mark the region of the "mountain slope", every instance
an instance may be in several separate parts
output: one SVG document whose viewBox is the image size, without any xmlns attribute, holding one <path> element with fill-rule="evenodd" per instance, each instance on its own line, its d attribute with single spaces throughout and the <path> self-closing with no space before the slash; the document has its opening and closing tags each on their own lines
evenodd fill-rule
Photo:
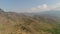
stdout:
<svg viewBox="0 0 60 34">
<path fill-rule="evenodd" d="M 59 34 L 59 31 L 58 31 L 59 29 L 58 28 L 60 27 L 56 28 L 56 26 L 57 24 L 54 23 L 58 23 L 54 19 L 51 19 L 51 18 L 46 18 L 41 16 L 28 16 L 21 13 L 19 14 L 14 12 L 0 12 L 0 34 L 57 34 L 58 33 Z M 57 29 L 58 29 L 58 30 Z"/>
</svg>

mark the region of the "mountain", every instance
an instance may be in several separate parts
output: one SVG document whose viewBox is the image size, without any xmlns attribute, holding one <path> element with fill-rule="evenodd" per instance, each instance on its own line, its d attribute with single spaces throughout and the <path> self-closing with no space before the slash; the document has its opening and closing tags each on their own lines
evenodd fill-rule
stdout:
<svg viewBox="0 0 60 34">
<path fill-rule="evenodd" d="M 51 18 L 55 19 L 60 20 L 60 11 L 55 10 L 52 10 L 48 11 L 41 12 L 31 13 L 25 13 L 25 15 L 32 16 L 36 15 L 45 17 L 50 18 Z"/>
<path fill-rule="evenodd" d="M 39 12 L 33 14 L 45 17 L 51 18 L 55 19 L 60 22 L 60 11 L 55 10 L 57 11 L 54 10 L 51 10 L 51 11 Z"/>
<path fill-rule="evenodd" d="M 37 15 L 31 16 L 32 15 L 29 16 L 22 13 L 11 12 L 7 12 L 3 11 L 4 12 L 0 11 L 0 34 L 60 34 L 60 24 L 56 24 L 59 23 L 54 19 L 41 16 Z"/>
<path fill-rule="evenodd" d="M 56 11 L 58 10 L 54 11 L 56 10 L 50 10 L 50 11 L 38 12 L 34 13 L 36 12 L 32 13 L 23 13 L 30 16 L 35 15 L 45 16 L 49 17 L 47 16 L 55 17 L 59 18 L 60 16 L 60 11 Z"/>
<path fill-rule="evenodd" d="M 56 17 L 60 17 L 60 11 L 45 11 L 47 12 L 43 12 L 40 14 L 50 15 Z"/>
</svg>

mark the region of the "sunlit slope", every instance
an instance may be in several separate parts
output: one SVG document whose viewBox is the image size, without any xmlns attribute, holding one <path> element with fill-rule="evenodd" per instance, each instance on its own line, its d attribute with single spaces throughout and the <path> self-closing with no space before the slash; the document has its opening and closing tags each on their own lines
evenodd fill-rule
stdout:
<svg viewBox="0 0 60 34">
<path fill-rule="evenodd" d="M 22 14 L 23 13 L 19 14 L 14 12 L 0 12 L 0 34 L 57 34 L 58 33 L 59 34 L 59 31 L 56 30 L 60 27 L 57 27 L 56 29 L 56 25 L 58 25 L 54 23 L 58 23 L 53 19 L 47 18 L 39 16 L 35 17 L 34 15 L 33 17 Z"/>
</svg>

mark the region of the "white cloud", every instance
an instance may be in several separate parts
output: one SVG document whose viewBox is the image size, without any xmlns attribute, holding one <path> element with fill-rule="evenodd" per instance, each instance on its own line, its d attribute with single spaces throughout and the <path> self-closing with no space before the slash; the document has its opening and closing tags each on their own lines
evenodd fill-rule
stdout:
<svg viewBox="0 0 60 34">
<path fill-rule="evenodd" d="M 60 10 L 60 3 L 56 3 L 55 5 L 52 5 L 53 9 L 51 7 L 51 10 Z"/>
<path fill-rule="evenodd" d="M 41 8 L 40 4 L 38 7 L 37 5 L 37 8 Z"/>
<path fill-rule="evenodd" d="M 39 5 L 36 7 L 31 8 L 26 11 L 29 12 L 40 12 L 52 10 L 60 10 L 60 3 L 56 3 L 56 4 L 50 6 L 46 4 Z"/>
<path fill-rule="evenodd" d="M 32 11 L 34 11 L 38 8 L 31 8 Z"/>
<path fill-rule="evenodd" d="M 47 4 L 43 4 L 43 8 L 47 8 L 49 6 Z"/>
<path fill-rule="evenodd" d="M 45 11 L 50 10 L 47 4 L 42 4 L 44 5 L 39 5 L 36 7 L 34 7 L 30 9 L 30 12 L 34 12 Z M 29 11 L 28 10 L 28 12 L 29 12 Z"/>
</svg>

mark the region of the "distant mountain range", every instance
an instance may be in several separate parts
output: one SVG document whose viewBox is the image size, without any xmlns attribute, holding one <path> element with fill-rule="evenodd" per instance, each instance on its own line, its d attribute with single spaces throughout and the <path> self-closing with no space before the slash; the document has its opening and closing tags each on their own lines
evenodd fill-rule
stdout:
<svg viewBox="0 0 60 34">
<path fill-rule="evenodd" d="M 40 13 L 42 15 L 48 15 L 56 17 L 60 17 L 60 11 L 56 11 L 52 10 L 53 11 L 47 11 Z M 39 13 L 37 14 L 39 15 Z"/>
<path fill-rule="evenodd" d="M 44 16 L 51 18 L 60 18 L 60 11 L 50 10 L 52 11 L 46 11 L 42 12 L 30 13 L 24 13 L 27 15 L 31 16 L 35 15 Z"/>
</svg>

